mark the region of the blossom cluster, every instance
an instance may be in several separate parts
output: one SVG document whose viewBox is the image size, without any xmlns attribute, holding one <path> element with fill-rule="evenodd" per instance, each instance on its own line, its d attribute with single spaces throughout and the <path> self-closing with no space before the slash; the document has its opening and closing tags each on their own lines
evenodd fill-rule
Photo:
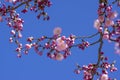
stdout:
<svg viewBox="0 0 120 80">
<path fill-rule="evenodd" d="M 112 9 L 112 5 L 110 5 L 107 3 L 103 3 L 105 2 L 99 4 L 98 13 L 98 19 L 96 19 L 94 23 L 94 27 L 101 33 L 102 33 L 103 39 L 105 39 L 109 41 L 113 41 L 117 43 L 119 46 L 120 44 L 120 21 L 118 18 L 116 21 L 116 18 L 118 15 L 117 11 L 113 11 Z M 116 49 L 115 47 L 116 53 L 120 54 L 120 47 L 117 47 Z"/>
<path fill-rule="evenodd" d="M 113 79 L 108 76 L 108 73 L 109 69 L 111 73 L 112 72 L 117 71 L 117 68 L 115 66 L 115 60 L 113 63 L 109 63 L 108 60 L 108 58 L 104 56 L 103 57 L 103 52 L 99 53 L 102 55 L 100 59 L 100 64 L 98 65 L 96 64 L 92 64 L 92 63 L 88 65 L 83 65 L 82 67 L 77 64 L 77 67 L 74 72 L 77 74 L 80 74 L 82 70 L 84 75 L 83 79 L 86 80 L 92 80 L 94 75 L 98 75 L 96 76 L 100 77 L 96 80 L 112 80 L 116 79 L 114 77 Z"/>
<path fill-rule="evenodd" d="M 61 30 L 62 29 L 57 27 L 53 32 L 54 33 L 53 37 L 49 37 L 43 36 L 40 38 L 36 39 L 33 37 L 28 37 L 27 42 L 29 42 L 29 43 L 25 45 L 25 49 L 22 48 L 24 47 L 18 46 L 19 47 L 15 50 L 19 53 L 17 54 L 20 55 L 21 51 L 24 50 L 24 53 L 27 54 L 28 54 L 29 48 L 30 50 L 33 46 L 35 51 L 35 52 L 40 55 L 44 54 L 43 53 L 43 50 L 49 50 L 47 54 L 48 57 L 55 60 L 62 60 L 64 59 L 71 54 L 70 49 L 74 43 L 75 37 L 71 35 L 69 35 L 71 36 L 67 38 L 64 36 L 60 36 Z M 17 56 L 20 57 L 22 56 Z M 18 44 L 19 46 L 19 43 Z"/>
<path fill-rule="evenodd" d="M 37 17 L 38 19 L 42 16 L 43 16 L 43 20 L 49 20 L 49 17 L 45 11 L 46 6 L 47 7 L 50 7 L 52 3 L 50 2 L 52 1 L 46 0 L 7 0 L 5 1 L 13 4 L 11 5 L 12 4 L 8 5 L 5 5 L 5 4 L 1 2 L 0 7 L 0 22 L 3 22 L 5 19 L 7 22 L 7 26 L 9 26 L 12 30 L 10 32 L 12 36 L 11 36 L 9 40 L 11 41 L 9 42 L 13 42 L 13 41 L 17 42 L 17 45 L 19 41 L 17 39 L 22 37 L 21 31 L 23 30 L 23 25 L 24 21 L 20 16 L 18 12 L 17 13 L 16 9 L 23 5 L 26 7 L 22 10 L 20 11 L 23 13 L 29 12 L 28 11 L 28 9 L 31 11 L 37 12 L 38 13 Z M 32 2 L 35 4 L 30 3 Z"/>
<path fill-rule="evenodd" d="M 32 48 L 34 48 L 35 52 L 41 56 L 42 55 L 43 55 L 44 50 L 45 50 L 49 51 L 47 53 L 47 57 L 49 57 L 51 59 L 60 61 L 67 58 L 70 54 L 71 56 L 71 48 L 73 47 L 77 47 L 82 50 L 83 50 L 89 46 L 90 44 L 89 42 L 82 39 L 82 43 L 75 44 L 75 40 L 77 40 L 76 36 L 71 34 L 69 37 L 63 36 L 61 36 L 61 31 L 63 30 L 59 27 L 56 27 L 53 31 L 53 36 L 51 37 L 43 36 L 39 38 L 36 38 L 32 37 L 32 36 L 27 38 L 27 42 L 29 42 L 24 46 L 23 47 L 21 43 L 17 42 L 18 47 L 16 49 L 17 54 L 18 52 L 17 56 L 20 57 L 21 57 L 23 52 L 25 53 L 23 54 L 28 54 L 29 50 Z"/>
</svg>

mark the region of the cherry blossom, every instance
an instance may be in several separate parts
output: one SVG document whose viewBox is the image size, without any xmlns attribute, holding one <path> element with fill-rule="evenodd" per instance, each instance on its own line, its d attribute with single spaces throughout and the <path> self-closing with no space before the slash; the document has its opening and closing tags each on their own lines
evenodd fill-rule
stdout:
<svg viewBox="0 0 120 80">
<path fill-rule="evenodd" d="M 58 35 L 61 34 L 62 29 L 60 27 L 56 27 L 53 31 L 54 35 Z"/>
<path fill-rule="evenodd" d="M 32 45 L 30 44 L 26 44 L 26 49 L 30 49 Z"/>
<path fill-rule="evenodd" d="M 57 43 L 56 50 L 61 51 L 66 50 L 64 49 L 68 48 L 68 46 L 65 42 L 65 41 L 61 39 L 61 37 L 57 39 L 56 42 Z"/>
<path fill-rule="evenodd" d="M 56 60 L 60 61 L 64 59 L 64 58 L 63 54 L 59 53 L 57 53 L 55 57 Z"/>
<path fill-rule="evenodd" d="M 100 78 L 100 80 L 108 80 L 108 75 L 106 74 L 102 74 Z"/>
<path fill-rule="evenodd" d="M 104 16 L 99 16 L 98 19 L 101 23 L 102 22 L 104 21 Z"/>
<path fill-rule="evenodd" d="M 100 21 L 97 19 L 96 21 L 95 19 L 94 26 L 97 30 L 98 28 L 99 30 L 99 28 L 101 25 Z"/>
</svg>

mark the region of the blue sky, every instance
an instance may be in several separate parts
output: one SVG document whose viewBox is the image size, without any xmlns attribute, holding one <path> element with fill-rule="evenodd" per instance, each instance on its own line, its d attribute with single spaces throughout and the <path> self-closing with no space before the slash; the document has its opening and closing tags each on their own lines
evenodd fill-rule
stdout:
<svg viewBox="0 0 120 80">
<path fill-rule="evenodd" d="M 52 60 L 46 57 L 46 53 L 42 56 L 37 55 L 33 50 L 30 50 L 29 54 L 27 56 L 23 55 L 21 59 L 18 59 L 14 50 L 17 47 L 13 44 L 10 44 L 9 41 L 10 34 L 10 30 L 6 24 L 5 22 L 4 22 L 0 24 L 0 34 L 1 38 L 0 47 L 0 74 L 0 80 L 82 80 L 82 74 L 78 75 L 74 74 L 74 69 L 76 68 L 75 64 L 77 63 L 81 65 L 86 65 L 90 63 L 95 63 L 97 60 L 97 53 L 98 45 L 92 46 L 88 48 L 84 51 L 80 50 L 77 48 L 73 48 L 71 52 L 72 52 L 72 55 L 70 56 L 65 60 L 61 61 L 62 62 Z M 98 4 L 97 0 L 92 0 L 87 2 L 86 0 L 52 0 L 53 5 L 49 8 L 46 10 L 50 16 L 50 20 L 48 21 L 37 20 L 36 17 L 37 14 L 32 13 L 34 12 L 29 12 L 25 14 L 21 14 L 21 16 L 24 20 L 25 21 L 24 26 L 23 33 L 22 31 L 23 37 L 21 41 L 24 45 L 26 42 L 26 38 L 30 36 L 38 37 L 38 38 L 43 35 L 52 36 L 53 34 L 53 29 L 58 26 L 62 28 L 62 35 L 70 36 L 68 35 L 70 34 L 74 34 L 77 36 L 89 35 L 93 34 L 97 32 L 93 27 L 93 23 L 94 21 L 97 17 L 97 10 Z M 108 56 L 110 63 L 114 60 L 118 61 L 117 62 L 116 65 L 118 69 L 118 71 L 111 74 L 109 75 L 118 79 L 119 79 L 120 73 L 120 56 L 115 54 L 114 53 L 114 43 L 107 43 L 109 42 L 105 40 L 103 50 L 104 51 L 106 56 Z M 91 42 L 97 40 L 97 37 L 93 39 L 90 39 Z M 19 11 L 20 10 L 16 11 L 19 12 Z"/>
</svg>

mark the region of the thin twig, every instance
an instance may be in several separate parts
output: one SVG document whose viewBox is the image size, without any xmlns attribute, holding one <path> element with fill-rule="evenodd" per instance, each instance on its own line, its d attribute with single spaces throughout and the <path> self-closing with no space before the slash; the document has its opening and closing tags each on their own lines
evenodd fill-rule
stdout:
<svg viewBox="0 0 120 80">
<path fill-rule="evenodd" d="M 6 12 L 9 12 L 9 10 L 14 10 L 22 6 L 23 5 L 28 3 L 29 2 L 31 1 L 29 0 L 27 1 L 25 1 L 16 6 L 9 9 L 6 9 Z"/>
<path fill-rule="evenodd" d="M 76 39 L 80 39 L 91 38 L 99 34 L 99 32 L 98 32 L 94 34 L 89 36 L 82 36 L 76 37 Z"/>
</svg>

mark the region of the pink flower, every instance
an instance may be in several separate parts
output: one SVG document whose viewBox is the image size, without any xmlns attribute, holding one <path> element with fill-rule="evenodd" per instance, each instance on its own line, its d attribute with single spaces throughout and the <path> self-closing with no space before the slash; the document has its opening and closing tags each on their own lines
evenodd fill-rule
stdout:
<svg viewBox="0 0 120 80">
<path fill-rule="evenodd" d="M 100 21 L 97 19 L 96 21 L 95 19 L 94 26 L 97 30 L 98 28 L 99 30 L 99 28 L 101 25 Z"/>
<path fill-rule="evenodd" d="M 103 37 L 105 39 L 109 39 L 109 35 L 108 34 L 104 34 Z"/>
<path fill-rule="evenodd" d="M 114 19 L 115 18 L 119 15 L 118 14 L 115 10 L 115 12 L 112 12 L 108 13 L 108 18 Z"/>
<path fill-rule="evenodd" d="M 15 30 L 11 30 L 11 34 L 14 35 L 15 35 Z"/>
<path fill-rule="evenodd" d="M 102 74 L 100 78 L 100 80 L 108 80 L 108 75 L 106 74 Z"/>
<path fill-rule="evenodd" d="M 105 23 L 105 25 L 106 27 L 114 25 L 114 21 L 113 21 L 109 19 L 107 19 Z"/>
<path fill-rule="evenodd" d="M 64 43 L 64 39 L 63 41 L 62 37 L 58 38 L 56 40 L 57 45 L 58 44 L 63 44 Z"/>
<path fill-rule="evenodd" d="M 31 44 L 27 44 L 25 45 L 26 49 L 30 49 L 31 48 Z"/>
<path fill-rule="evenodd" d="M 55 57 L 56 60 L 60 61 L 64 59 L 64 58 L 63 54 L 59 53 L 57 53 Z"/>
<path fill-rule="evenodd" d="M 99 16 L 98 19 L 101 23 L 102 22 L 104 21 L 104 16 Z"/>
<path fill-rule="evenodd" d="M 101 28 L 100 26 L 98 29 L 99 32 L 102 32 L 103 30 L 102 26 Z"/>
<path fill-rule="evenodd" d="M 21 52 L 21 48 L 17 47 L 19 48 L 16 48 L 16 52 Z"/>
<path fill-rule="evenodd" d="M 18 38 L 22 38 L 22 36 L 21 32 L 18 32 Z"/>
<path fill-rule="evenodd" d="M 13 42 L 13 38 L 11 36 L 9 39 L 10 44 L 11 43 Z"/>
<path fill-rule="evenodd" d="M 27 41 L 30 42 L 32 42 L 34 39 L 32 36 L 30 37 L 28 37 Z"/>
<path fill-rule="evenodd" d="M 19 53 L 17 55 L 18 58 L 21 58 L 22 55 Z"/>
<path fill-rule="evenodd" d="M 109 31 L 108 33 L 107 28 L 104 32 L 103 37 L 105 39 L 109 39 Z"/>
<path fill-rule="evenodd" d="M 60 27 L 56 27 L 53 31 L 54 35 L 58 35 L 61 34 L 62 29 Z"/>
<path fill-rule="evenodd" d="M 106 9 L 108 12 L 112 10 L 112 6 L 111 5 L 106 8 Z"/>
<path fill-rule="evenodd" d="M 68 46 L 65 42 L 65 41 L 62 40 L 61 37 L 57 39 L 56 42 L 57 46 L 56 47 L 55 46 L 56 50 L 61 51 L 65 50 Z"/>
<path fill-rule="evenodd" d="M 66 43 L 62 43 L 64 44 L 59 44 L 56 46 L 56 50 L 61 51 L 65 50 L 68 46 Z"/>
</svg>

